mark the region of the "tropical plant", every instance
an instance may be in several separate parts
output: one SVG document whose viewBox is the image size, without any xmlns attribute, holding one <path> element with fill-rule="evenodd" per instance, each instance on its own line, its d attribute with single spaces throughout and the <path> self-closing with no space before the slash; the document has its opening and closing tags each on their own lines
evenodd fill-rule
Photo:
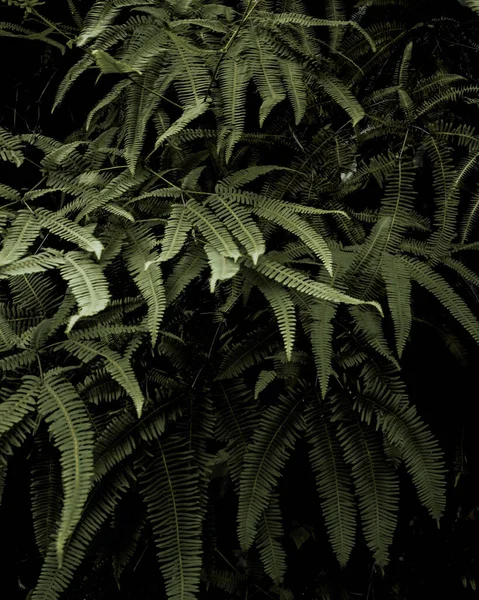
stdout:
<svg viewBox="0 0 479 600">
<path fill-rule="evenodd" d="M 28 597 L 32 600 L 53 600 L 87 593 L 89 568 L 122 585 L 122 577 L 149 543 L 155 546 L 165 598 L 188 600 L 218 588 L 233 599 L 251 588 L 282 599 L 294 598 L 295 584 L 289 572 L 280 482 L 288 461 L 305 442 L 329 542 L 340 566 L 348 564 L 360 528 L 375 565 L 386 567 L 398 519 L 399 473 L 406 469 L 428 514 L 439 523 L 445 508 L 445 461 L 437 440 L 409 397 L 402 367 L 415 321 L 430 313 L 479 345 L 479 323 L 473 311 L 479 278 L 468 257 L 477 247 L 479 141 L 474 127 L 479 85 L 467 62 L 458 74 L 442 52 L 423 54 L 439 38 L 443 22 L 435 16 L 412 24 L 411 3 L 367 1 L 352 9 L 330 0 L 324 15 L 315 16 L 298 0 L 248 0 L 233 7 L 224 0 L 97 0 L 84 18 L 68 0 L 78 28 L 64 27 L 42 14 L 41 2 L 17 2 L 33 20 L 31 28 L 3 23 L 0 34 L 35 39 L 38 22 L 48 26 L 39 39 L 81 52 L 59 86 L 54 109 L 79 89 L 91 104 L 83 127 L 61 141 L 39 133 L 15 134 L 0 128 L 0 158 L 37 179 L 26 192 L 16 176 L 0 184 L 0 333 L 0 481 L 5 477 L 16 448 L 29 445 L 31 457 L 31 512 L 42 570 Z M 227 549 L 221 535 L 221 505 L 237 523 L 236 539 Z M 88 88 L 91 74 L 102 80 L 101 92 Z M 397 21 L 385 20 L 387 10 L 397 11 Z M 131 522 L 121 539 L 127 513 Z"/>
</svg>

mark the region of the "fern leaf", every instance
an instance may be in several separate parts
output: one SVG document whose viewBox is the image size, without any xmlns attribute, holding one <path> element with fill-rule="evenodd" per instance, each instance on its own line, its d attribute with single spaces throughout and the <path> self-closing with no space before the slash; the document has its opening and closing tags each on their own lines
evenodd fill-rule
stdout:
<svg viewBox="0 0 479 600">
<path fill-rule="evenodd" d="M 146 302 L 148 309 L 147 321 L 152 345 L 156 344 L 160 325 L 166 308 L 166 300 L 161 269 L 156 252 L 152 251 L 151 247 L 154 242 L 148 229 L 138 226 L 128 232 L 130 243 L 125 255 L 128 269 Z"/>
<path fill-rule="evenodd" d="M 336 315 L 337 309 L 337 305 L 330 302 L 315 302 L 310 308 L 312 321 L 309 327 L 309 331 L 310 339 L 322 396 L 325 400 L 328 390 L 330 378 L 333 372 L 332 365 L 332 359 L 333 351 L 332 346 L 334 325 L 333 321 Z"/>
<path fill-rule="evenodd" d="M 277 224 L 300 238 L 305 244 L 309 248 L 320 258 L 329 274 L 332 275 L 332 254 L 324 239 L 319 232 L 312 228 L 304 219 L 293 213 L 283 212 L 279 206 L 275 208 L 267 206 L 262 206 L 254 209 L 254 212 L 259 216 L 267 219 Z"/>
<path fill-rule="evenodd" d="M 127 393 L 133 401 L 138 417 L 140 417 L 145 403 L 145 399 L 139 385 L 129 360 L 107 346 L 101 342 L 77 340 L 69 340 L 56 347 L 56 350 L 64 349 L 76 356 L 83 362 L 88 362 L 94 358 L 99 357 L 105 359 L 105 368 L 111 376 Z"/>
<path fill-rule="evenodd" d="M 123 60 L 119 60 L 115 58 L 106 51 L 99 49 L 94 49 L 91 53 L 95 60 L 97 66 L 100 70 L 102 74 L 126 74 L 135 72 L 142 75 L 142 72 L 136 69 Z"/>
<path fill-rule="evenodd" d="M 272 494 L 270 498 L 268 506 L 261 516 L 258 526 L 258 535 L 257 542 L 260 555 L 266 573 L 276 585 L 281 585 L 286 571 L 286 553 L 280 541 L 284 534 L 282 524 L 282 515 L 279 503 L 279 498 L 277 494 Z"/>
<path fill-rule="evenodd" d="M 167 279 L 165 283 L 166 299 L 168 304 L 172 303 L 184 290 L 189 284 L 200 275 L 207 265 L 207 262 L 202 254 L 195 248 L 187 252 L 176 264 L 171 274 Z"/>
<path fill-rule="evenodd" d="M 36 408 L 36 401 L 39 391 L 39 382 L 38 378 L 31 376 L 23 376 L 21 385 L 18 390 L 5 401 L 0 404 L 0 436 L 4 435 L 20 422 L 31 412 Z"/>
<path fill-rule="evenodd" d="M 254 395 L 254 399 L 257 400 L 262 391 L 264 391 L 270 383 L 271 383 L 276 379 L 277 375 L 275 371 L 268 370 L 264 370 L 259 373 L 258 379 L 255 384 Z"/>
<path fill-rule="evenodd" d="M 97 239 L 85 228 L 78 225 L 74 222 L 53 212 L 43 209 L 36 209 L 35 214 L 41 226 L 45 228 L 67 241 L 73 243 L 88 252 L 93 252 L 99 260 L 103 249 L 103 244 Z"/>
<path fill-rule="evenodd" d="M 307 94 L 302 66 L 296 62 L 289 60 L 281 60 L 280 65 L 282 76 L 285 83 L 288 97 L 293 109 L 295 117 L 295 125 L 299 125 L 305 115 L 307 106 Z"/>
<path fill-rule="evenodd" d="M 39 235 L 41 228 L 39 223 L 35 216 L 31 211 L 23 210 L 19 210 L 14 221 L 7 231 L 3 241 L 3 245 L 0 254 L 0 266 L 8 265 L 20 259 L 27 251 Z"/>
<path fill-rule="evenodd" d="M 257 284 L 259 289 L 264 295 L 269 303 L 277 319 L 279 329 L 282 336 L 287 360 L 291 360 L 294 343 L 296 326 L 296 313 L 294 303 L 288 290 L 276 282 L 264 280 Z"/>
<path fill-rule="evenodd" d="M 308 406 L 305 413 L 310 460 L 316 479 L 317 488 L 320 499 L 329 539 L 340 565 L 344 567 L 348 561 L 355 542 L 356 520 L 356 503 L 351 487 L 351 477 L 349 469 L 345 462 L 337 436 L 336 427 L 321 413 L 321 405 L 316 401 Z"/>
<path fill-rule="evenodd" d="M 357 420 L 349 424 L 341 423 L 339 431 L 339 439 L 344 452 L 344 458 L 351 468 L 356 491 L 359 499 L 359 508 L 365 537 L 368 545 L 374 554 L 374 558 L 381 567 L 387 564 L 389 547 L 392 541 L 397 519 L 398 481 L 395 473 L 387 462 L 378 440 L 374 433 Z"/>
<path fill-rule="evenodd" d="M 295 402 L 280 396 L 279 404 L 269 407 L 264 411 L 244 459 L 244 468 L 241 476 L 239 496 L 238 521 L 238 535 L 240 544 L 243 550 L 249 549 L 253 543 L 256 536 L 257 528 L 263 512 L 267 508 L 269 498 L 280 476 L 281 471 L 303 427 L 302 418 L 300 410 L 301 401 Z"/>
<path fill-rule="evenodd" d="M 442 276 L 438 274 L 427 264 L 411 257 L 402 256 L 401 259 L 409 270 L 412 279 L 435 296 L 443 306 L 464 328 L 479 345 L 479 323 L 474 314 L 459 295 L 453 289 Z"/>
<path fill-rule="evenodd" d="M 186 206 L 192 222 L 199 229 L 206 239 L 209 244 L 225 257 L 230 258 L 236 261 L 241 256 L 240 252 L 230 234 L 215 214 L 206 207 L 192 198 L 187 202 Z"/>
<path fill-rule="evenodd" d="M 35 440 L 36 454 L 31 473 L 31 498 L 33 522 L 37 546 L 41 554 L 44 555 L 55 536 L 60 519 L 62 504 L 62 497 L 61 472 L 57 457 L 51 453 L 43 436 Z"/>
<path fill-rule="evenodd" d="M 201 557 L 202 513 L 198 508 L 200 501 L 197 472 L 192 467 L 193 456 L 188 443 L 177 436 L 170 436 L 164 444 L 158 444 L 153 457 L 146 467 L 142 482 L 143 492 L 146 501 L 147 509 L 152 526 L 161 571 L 165 580 L 166 593 L 169 600 L 195 600 L 199 589 L 202 561 Z"/>
<path fill-rule="evenodd" d="M 252 259 L 255 265 L 258 259 L 265 251 L 265 242 L 261 231 L 251 217 L 249 211 L 236 202 L 223 199 L 220 195 L 213 195 L 209 201 L 209 205 L 215 212 L 224 224 L 245 248 L 247 252 Z"/>
<path fill-rule="evenodd" d="M 210 100 L 206 101 L 203 101 L 195 105 L 186 107 L 182 115 L 163 133 L 159 136 L 154 146 L 154 150 L 157 150 L 166 140 L 180 132 L 195 119 L 205 113 L 210 108 Z"/>
<path fill-rule="evenodd" d="M 433 518 L 439 521 L 445 509 L 445 468 L 443 454 L 433 436 L 418 414 L 414 406 L 410 405 L 405 394 L 400 395 L 389 390 L 381 382 L 374 378 L 368 378 L 363 393 L 367 400 L 372 403 L 377 417 L 377 424 L 382 430 L 391 444 L 398 448 L 408 470 L 411 475 L 421 501 Z M 383 379 L 386 373 L 380 372 Z"/>
<path fill-rule="evenodd" d="M 381 273 L 386 285 L 388 303 L 394 325 L 396 341 L 396 345 L 398 356 L 401 357 L 410 332 L 412 319 L 411 312 L 411 283 L 408 269 L 404 263 L 399 260 L 393 255 L 386 253 L 383 257 L 381 268 Z"/>
<path fill-rule="evenodd" d="M 345 84 L 336 78 L 329 75 L 326 76 L 322 75 L 317 80 L 319 84 L 330 97 L 350 116 L 353 126 L 357 125 L 365 115 L 364 110 L 355 97 L 346 86 Z"/>
<path fill-rule="evenodd" d="M 191 221 L 188 219 L 186 207 L 182 204 L 177 204 L 172 207 L 169 219 L 166 225 L 161 245 L 161 251 L 158 261 L 163 262 L 169 260 L 178 254 L 183 247 L 192 226 Z"/>
<path fill-rule="evenodd" d="M 67 253 L 64 257 L 64 265 L 60 268 L 60 272 L 63 278 L 67 281 L 80 309 L 79 313 L 70 318 L 66 331 L 68 333 L 79 319 L 85 316 L 91 316 L 103 310 L 107 305 L 110 299 L 108 288 L 108 282 L 100 266 L 87 258 L 83 253 L 74 251 Z"/>
<path fill-rule="evenodd" d="M 207 255 L 211 270 L 210 285 L 210 292 L 213 293 L 215 289 L 216 283 L 219 280 L 226 280 L 230 279 L 236 275 L 240 269 L 240 265 L 216 251 L 215 248 L 208 244 L 205 244 L 204 249 Z"/>
<path fill-rule="evenodd" d="M 62 512 L 55 543 L 58 560 L 61 566 L 65 546 L 79 521 L 90 490 L 93 473 L 93 434 L 89 416 L 83 403 L 72 385 L 55 372 L 49 371 L 43 375 L 43 384 L 39 399 L 39 411 L 49 425 L 49 430 L 61 454 L 62 481 L 64 496 Z"/>
<path fill-rule="evenodd" d="M 314 297 L 320 300 L 326 300 L 335 303 L 343 303 L 356 305 L 363 304 L 369 304 L 373 306 L 382 314 L 382 310 L 379 304 L 373 301 L 363 301 L 352 297 L 325 284 L 316 281 L 306 276 L 301 272 L 285 266 L 265 256 L 260 258 L 258 265 L 254 268 L 264 275 L 274 280 L 300 292 Z"/>
<path fill-rule="evenodd" d="M 252 70 L 252 66 L 249 61 L 243 61 L 232 58 L 227 58 L 220 64 L 220 74 L 221 92 L 223 103 L 222 117 L 223 123 L 220 132 L 218 148 L 219 151 L 224 150 L 227 164 L 231 159 L 232 155 L 235 146 L 240 139 L 244 129 L 246 114 L 245 106 L 246 102 L 246 92 L 248 84 L 253 74 Z"/>
</svg>

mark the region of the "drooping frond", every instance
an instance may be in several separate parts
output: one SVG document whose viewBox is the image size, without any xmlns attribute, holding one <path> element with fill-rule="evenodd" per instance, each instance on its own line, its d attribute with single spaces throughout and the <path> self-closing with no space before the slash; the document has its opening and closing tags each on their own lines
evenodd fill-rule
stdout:
<svg viewBox="0 0 479 600">
<path fill-rule="evenodd" d="M 282 515 L 278 495 L 274 492 L 269 499 L 269 503 L 259 520 L 257 542 L 259 551 L 266 573 L 273 581 L 276 585 L 281 585 L 286 571 L 286 554 L 281 542 L 281 539 L 284 535 L 282 523 Z"/>
<path fill-rule="evenodd" d="M 317 301 L 310 307 L 311 321 L 308 325 L 308 331 L 310 338 L 314 358 L 322 397 L 325 398 L 328 390 L 330 378 L 333 372 L 332 363 L 333 350 L 332 346 L 334 325 L 332 321 L 335 317 L 337 309 L 337 305 L 333 303 L 325 301 Z"/>
<path fill-rule="evenodd" d="M 174 204 L 171 210 L 169 218 L 165 228 L 163 237 L 161 243 L 161 252 L 158 260 L 161 262 L 169 260 L 173 258 L 180 252 L 184 245 L 192 225 L 188 217 L 188 213 L 186 207 L 182 204 Z"/>
<path fill-rule="evenodd" d="M 350 465 L 356 492 L 358 499 L 363 530 L 367 543 L 379 565 L 386 565 L 389 559 L 389 547 L 392 541 L 397 519 L 398 479 L 385 457 L 377 435 L 354 416 L 348 414 L 348 421 L 340 423 L 338 435 L 346 462 Z"/>
<path fill-rule="evenodd" d="M 152 457 L 145 466 L 145 470 L 141 481 L 148 512 L 152 525 L 160 569 L 164 578 L 167 596 L 172 600 L 194 600 L 198 591 L 201 571 L 201 552 L 202 512 L 198 510 L 200 498 L 197 475 L 192 466 L 193 456 L 188 444 L 185 440 L 172 436 L 164 443 L 158 442 Z"/>
<path fill-rule="evenodd" d="M 35 409 L 36 405 L 36 401 L 39 391 L 39 380 L 35 377 L 25 375 L 22 379 L 22 383 L 17 392 L 11 395 L 9 399 L 0 403 L 0 437 L 5 434 L 17 424 L 23 420 L 27 415 Z"/>
<path fill-rule="evenodd" d="M 60 467 L 56 456 L 50 452 L 44 436 L 36 441 L 36 453 L 31 473 L 31 495 L 33 522 L 37 547 L 43 556 L 54 539 L 60 518 L 63 498 Z"/>
<path fill-rule="evenodd" d="M 388 389 L 384 382 L 388 380 L 386 368 L 376 378 L 374 370 L 370 365 L 365 365 L 363 372 L 365 385 L 362 396 L 366 402 L 371 403 L 376 414 L 378 427 L 382 429 L 390 443 L 398 448 L 407 468 L 411 475 L 421 501 L 434 519 L 439 520 L 445 509 L 445 469 L 443 455 L 437 443 L 428 428 L 417 413 L 415 407 L 409 403 L 404 392 L 398 393 L 393 389 Z"/>
<path fill-rule="evenodd" d="M 292 449 L 303 427 L 301 412 L 302 405 L 301 400 L 280 397 L 278 404 L 267 408 L 262 415 L 244 459 L 244 467 L 241 477 L 239 496 L 238 521 L 238 536 L 241 547 L 246 551 L 253 544 L 262 513 L 267 508 L 270 495 L 276 485 L 289 453 Z"/>
<path fill-rule="evenodd" d="M 160 325 L 166 308 L 166 301 L 161 268 L 158 254 L 154 249 L 156 242 L 150 230 L 139 225 L 130 229 L 128 233 L 129 245 L 125 255 L 128 269 L 134 280 L 148 308 L 147 322 L 152 345 L 156 344 Z"/>
<path fill-rule="evenodd" d="M 412 319 L 411 312 L 411 283 L 408 269 L 403 262 L 393 255 L 389 254 L 385 254 L 382 261 L 381 268 L 381 273 L 386 285 L 387 295 L 389 308 L 394 324 L 396 340 L 396 345 L 398 356 L 401 357 L 403 352 L 410 332 Z"/>
<path fill-rule="evenodd" d="M 122 356 L 117 352 L 108 347 L 105 343 L 93 341 L 79 340 L 70 340 L 59 345 L 56 350 L 64 349 L 76 356 L 82 361 L 86 363 L 97 357 L 104 359 L 104 367 L 115 381 L 126 391 L 133 401 L 138 417 L 140 417 L 145 403 L 145 399 L 128 358 Z"/>
<path fill-rule="evenodd" d="M 89 417 L 84 405 L 73 386 L 56 371 L 49 371 L 43 375 L 43 383 L 39 398 L 39 411 L 49 425 L 49 430 L 57 447 L 60 451 L 60 460 L 62 471 L 62 483 L 64 497 L 62 511 L 55 542 L 56 554 L 61 565 L 65 547 L 79 521 L 90 490 L 93 473 L 93 434 Z"/>
<path fill-rule="evenodd" d="M 15 219 L 12 224 L 8 229 L 3 241 L 2 249 L 0 251 L 0 266 L 8 265 L 15 262 L 23 256 L 39 235 L 41 228 L 39 223 L 35 216 L 31 211 L 25 210 L 19 210 Z"/>
<path fill-rule="evenodd" d="M 344 567 L 348 561 L 355 542 L 356 520 L 356 503 L 351 487 L 351 475 L 348 467 L 344 460 L 342 451 L 337 436 L 336 428 L 331 422 L 327 415 L 322 414 L 321 406 L 317 399 L 313 399 L 312 403 L 306 408 L 305 419 L 307 428 L 306 435 L 308 441 L 310 461 L 316 478 L 317 488 L 320 499 L 329 539 L 340 565 Z"/>
<path fill-rule="evenodd" d="M 80 252 L 73 251 L 68 253 L 64 256 L 64 265 L 60 268 L 60 272 L 63 278 L 67 281 L 80 309 L 78 313 L 70 318 L 67 328 L 68 333 L 78 320 L 83 317 L 95 315 L 103 310 L 107 305 L 110 299 L 108 288 L 108 282 L 101 267 L 96 263 L 91 260 L 84 254 Z"/>
<path fill-rule="evenodd" d="M 273 281 L 257 281 L 258 289 L 262 292 L 270 305 L 277 319 L 279 329 L 282 336 L 287 360 L 291 360 L 295 337 L 296 321 L 296 312 L 294 303 L 288 290 Z"/>
</svg>

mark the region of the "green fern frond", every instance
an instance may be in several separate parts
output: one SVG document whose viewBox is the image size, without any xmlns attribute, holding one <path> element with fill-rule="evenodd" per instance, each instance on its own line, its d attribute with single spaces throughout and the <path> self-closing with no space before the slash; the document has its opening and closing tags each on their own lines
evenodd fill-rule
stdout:
<svg viewBox="0 0 479 600">
<path fill-rule="evenodd" d="M 172 207 L 170 215 L 164 231 L 163 238 L 161 242 L 161 252 L 158 260 L 161 262 L 169 260 L 177 255 L 183 247 L 192 226 L 191 221 L 188 219 L 186 207 L 182 204 L 177 204 Z"/>
<path fill-rule="evenodd" d="M 471 310 L 464 301 L 454 290 L 446 280 L 427 264 L 414 258 L 403 256 L 401 259 L 409 270 L 411 278 L 435 296 L 446 310 L 455 318 L 474 339 L 479 345 L 479 322 Z"/>
<path fill-rule="evenodd" d="M 210 292 L 214 294 L 216 283 L 218 280 L 222 281 L 230 279 L 236 275 L 240 269 L 240 265 L 231 259 L 226 257 L 221 254 L 212 246 L 208 244 L 205 244 L 204 249 L 207 256 L 211 271 L 210 282 Z"/>
<path fill-rule="evenodd" d="M 251 62 L 233 58 L 227 58 L 222 61 L 219 72 L 221 85 L 221 93 L 223 105 L 222 112 L 222 125 L 219 138 L 218 151 L 224 151 L 227 164 L 231 159 L 234 148 L 240 139 L 244 129 L 246 114 L 245 108 L 246 100 L 246 92 L 248 84 L 253 74 Z"/>
<path fill-rule="evenodd" d="M 277 494 L 273 493 L 270 498 L 268 504 L 259 521 L 257 543 L 261 559 L 266 573 L 276 585 L 281 585 L 286 571 L 286 553 L 281 543 L 281 539 L 284 535 L 282 523 L 282 514 L 279 502 L 279 498 Z"/>
<path fill-rule="evenodd" d="M 40 553 L 44 556 L 55 535 L 60 520 L 63 497 L 60 466 L 56 457 L 50 452 L 44 435 L 35 440 L 36 453 L 31 472 L 31 486 L 30 490 L 31 496 L 32 512 L 36 543 Z"/>
<path fill-rule="evenodd" d="M 99 260 L 103 249 L 103 244 L 96 238 L 85 228 L 81 227 L 74 222 L 53 212 L 43 209 L 36 209 L 35 214 L 41 226 L 65 240 L 75 244 L 87 252 L 93 252 Z"/>
<path fill-rule="evenodd" d="M 340 565 L 344 567 L 347 563 L 355 543 L 356 521 L 356 503 L 351 487 L 351 475 L 348 467 L 345 462 L 337 436 L 336 428 L 326 416 L 322 414 L 321 406 L 317 399 L 307 406 L 305 414 L 306 428 L 306 436 L 308 441 L 311 466 L 315 475 L 317 488 L 325 521 L 329 539 Z"/>
<path fill-rule="evenodd" d="M 310 309 L 311 319 L 306 328 L 310 338 L 317 374 L 319 381 L 322 398 L 325 399 L 328 391 L 329 383 L 330 378 L 333 372 L 332 363 L 333 350 L 332 346 L 334 325 L 333 321 L 336 315 L 337 309 L 337 304 L 324 301 L 319 301 L 313 303 Z"/>
<path fill-rule="evenodd" d="M 6 161 L 14 163 L 17 167 L 21 166 L 24 160 L 23 149 L 22 143 L 18 137 L 11 134 L 0 126 L 0 159 Z"/>
<path fill-rule="evenodd" d="M 273 281 L 263 280 L 259 280 L 255 283 L 269 303 L 277 319 L 278 325 L 283 340 L 287 361 L 291 360 L 294 343 L 296 326 L 296 314 L 295 305 L 288 290 L 279 284 Z"/>
<path fill-rule="evenodd" d="M 216 215 L 205 206 L 192 198 L 188 201 L 186 205 L 189 216 L 194 226 L 198 227 L 210 245 L 221 254 L 236 261 L 241 255 L 241 254 L 231 235 Z"/>
<path fill-rule="evenodd" d="M 79 319 L 86 316 L 92 316 L 102 311 L 107 305 L 110 299 L 108 288 L 108 282 L 101 267 L 97 264 L 89 259 L 81 252 L 72 251 L 64 255 L 64 265 L 60 268 L 60 272 L 63 278 L 67 281 L 80 309 L 79 313 L 70 318 L 66 331 L 68 333 Z"/>
<path fill-rule="evenodd" d="M 129 245 L 124 254 L 126 259 L 127 267 L 148 307 L 147 321 L 152 345 L 156 344 L 160 325 L 166 308 L 166 299 L 158 253 L 152 250 L 152 245 L 156 243 L 150 230 L 145 227 L 138 226 L 135 228 L 131 228 L 128 232 Z"/>
<path fill-rule="evenodd" d="M 410 405 L 405 394 L 398 394 L 386 387 L 382 381 L 374 376 L 373 368 L 366 366 L 362 374 L 366 382 L 363 393 L 365 400 L 373 405 L 376 415 L 378 427 L 383 431 L 390 443 L 398 448 L 407 468 L 411 475 L 421 501 L 434 519 L 439 520 L 445 510 L 445 468 L 443 455 L 435 439 L 416 411 L 414 406 Z M 382 370 L 379 375 L 384 381 L 387 377 L 387 370 Z M 373 373 L 372 378 L 368 373 Z"/>
<path fill-rule="evenodd" d="M 355 126 L 362 120 L 365 115 L 363 108 L 355 97 L 344 83 L 335 77 L 328 75 L 322 75 L 317 78 L 317 82 L 322 89 L 348 114 L 352 121 L 352 125 Z"/>
<path fill-rule="evenodd" d="M 30 376 L 23 376 L 21 384 L 17 391 L 11 395 L 9 399 L 0 404 L 0 436 L 6 434 L 36 408 L 36 403 L 39 392 L 39 381 L 36 377 Z"/>
<path fill-rule="evenodd" d="M 369 304 L 375 307 L 382 316 L 382 310 L 379 304 L 374 301 L 363 301 L 352 297 L 325 284 L 316 281 L 306 276 L 301 272 L 285 266 L 264 256 L 259 261 L 255 268 L 260 273 L 274 280 L 300 292 L 314 297 L 320 300 L 324 300 L 335 303 L 358 304 Z"/>
<path fill-rule="evenodd" d="M 35 216 L 31 211 L 25 210 L 19 210 L 15 219 L 8 229 L 3 241 L 2 249 L 0 251 L 0 266 L 8 265 L 15 262 L 23 256 L 36 239 L 40 233 L 41 228 L 39 223 Z"/>
<path fill-rule="evenodd" d="M 460 243 L 465 244 L 471 232 L 476 225 L 477 221 L 479 217 L 479 190 L 476 191 L 469 200 L 468 206 L 464 211 L 461 223 L 460 230 Z"/>
<path fill-rule="evenodd" d="M 131 485 L 131 481 L 124 473 L 113 472 L 103 479 L 95 491 L 95 501 L 87 504 L 81 520 L 65 548 L 62 565 L 58 564 L 55 548 L 52 544 L 45 557 L 37 584 L 33 591 L 32 600 L 58 600 L 69 585 L 86 555 L 91 543 L 114 512 L 117 505 Z"/>
<path fill-rule="evenodd" d="M 124 389 L 133 401 L 138 417 L 140 417 L 145 403 L 145 399 L 139 385 L 129 360 L 107 346 L 103 343 L 94 341 L 70 340 L 60 344 L 54 350 L 59 350 L 63 349 L 69 351 L 83 362 L 87 363 L 93 359 L 99 357 L 105 360 L 104 367 L 115 381 Z"/>
<path fill-rule="evenodd" d="M 245 208 L 233 200 L 228 201 L 224 199 L 219 194 L 212 196 L 209 200 L 208 205 L 212 208 L 224 224 L 245 248 L 255 265 L 258 259 L 265 251 L 265 242 L 262 233 Z"/>
<path fill-rule="evenodd" d="M 257 533 L 257 528 L 263 512 L 267 507 L 270 495 L 276 485 L 289 453 L 292 449 L 303 428 L 303 424 L 301 412 L 302 404 L 301 400 L 288 399 L 282 396 L 277 405 L 266 408 L 255 431 L 244 460 L 244 467 L 241 476 L 239 495 L 238 522 L 238 536 L 240 544 L 243 550 L 250 548 L 254 541 Z"/>
<path fill-rule="evenodd" d="M 168 304 L 172 303 L 185 289 L 188 285 L 200 275 L 207 265 L 204 255 L 198 248 L 190 248 L 180 259 L 176 264 L 172 272 L 166 280 L 165 285 L 166 300 Z"/>
<path fill-rule="evenodd" d="M 264 391 L 270 383 L 271 383 L 276 379 L 277 375 L 275 371 L 269 370 L 264 370 L 259 373 L 258 379 L 255 384 L 254 393 L 254 399 L 257 400 L 262 391 Z"/>
<path fill-rule="evenodd" d="M 165 443 L 158 443 L 152 458 L 147 464 L 141 482 L 155 541 L 160 569 L 164 577 L 167 597 L 171 600 L 194 600 L 199 590 L 201 570 L 201 557 L 202 511 L 198 510 L 200 499 L 197 473 L 192 467 L 193 456 L 188 443 L 181 438 L 170 436 Z"/>
<path fill-rule="evenodd" d="M 363 526 L 363 531 L 368 545 L 374 554 L 374 558 L 380 566 L 384 566 L 389 561 L 389 547 L 392 542 L 397 519 L 398 479 L 385 457 L 382 448 L 376 435 L 356 418 L 352 415 L 351 422 L 340 423 L 339 430 L 339 438 L 344 454 L 344 458 L 351 468 L 355 487 L 359 502 L 359 509 Z"/>
<path fill-rule="evenodd" d="M 401 357 L 411 329 L 411 283 L 408 268 L 396 256 L 389 254 L 385 254 L 381 266 L 381 273 L 386 285 L 388 304 L 394 325 L 396 341 L 396 345 L 398 356 Z"/>
<path fill-rule="evenodd" d="M 55 541 L 56 553 L 61 566 L 65 546 L 79 521 L 91 487 L 93 472 L 93 434 L 88 413 L 76 390 L 69 382 L 52 370 L 44 374 L 39 400 L 39 411 L 48 424 L 50 433 L 61 454 L 62 482 L 64 497 L 61 517 Z"/>
</svg>

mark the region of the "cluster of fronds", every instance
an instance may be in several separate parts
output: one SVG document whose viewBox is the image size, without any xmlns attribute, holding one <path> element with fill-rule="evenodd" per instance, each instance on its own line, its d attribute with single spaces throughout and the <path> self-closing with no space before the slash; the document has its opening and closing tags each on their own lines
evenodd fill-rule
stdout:
<svg viewBox="0 0 479 600">
<path fill-rule="evenodd" d="M 338 0 L 330 0 L 325 18 L 310 17 L 299 0 L 241 2 L 239 9 L 203 0 L 102 0 L 94 4 L 71 43 L 85 51 L 58 88 L 57 106 L 91 69 L 112 82 L 107 93 L 92 106 L 83 129 L 61 142 L 38 134 L 14 135 L 0 129 L 0 158 L 24 169 L 25 152 L 42 153 L 37 185 L 27 192 L 0 183 L 0 254 L 0 476 L 4 478 L 13 449 L 33 437 L 32 508 L 37 543 L 44 560 L 31 600 L 56 600 L 68 588 L 100 539 L 107 539 L 124 503 L 137 492 L 145 502 L 127 542 L 109 557 L 117 581 L 149 536 L 154 541 L 168 599 L 193 600 L 204 586 L 220 588 L 233 597 L 251 581 L 270 581 L 271 593 L 290 599 L 282 514 L 277 491 L 282 471 L 298 440 L 305 438 L 330 543 L 341 566 L 348 562 L 359 526 L 377 564 L 386 565 L 398 515 L 398 466 L 403 463 L 432 519 L 440 520 L 445 505 L 445 471 L 440 447 L 407 395 L 400 368 L 414 319 L 413 297 L 423 289 L 479 344 L 479 327 L 468 290 L 479 285 L 479 278 L 462 257 L 477 248 L 479 137 L 458 115 L 457 104 L 477 112 L 479 85 L 431 60 L 421 71 L 422 37 L 428 22 L 413 28 L 370 18 L 367 7 L 348 15 Z M 245 569 L 236 572 L 217 559 L 214 535 L 204 533 L 204 521 L 212 512 L 211 483 L 219 477 L 238 498 L 237 539 Z"/>
</svg>

